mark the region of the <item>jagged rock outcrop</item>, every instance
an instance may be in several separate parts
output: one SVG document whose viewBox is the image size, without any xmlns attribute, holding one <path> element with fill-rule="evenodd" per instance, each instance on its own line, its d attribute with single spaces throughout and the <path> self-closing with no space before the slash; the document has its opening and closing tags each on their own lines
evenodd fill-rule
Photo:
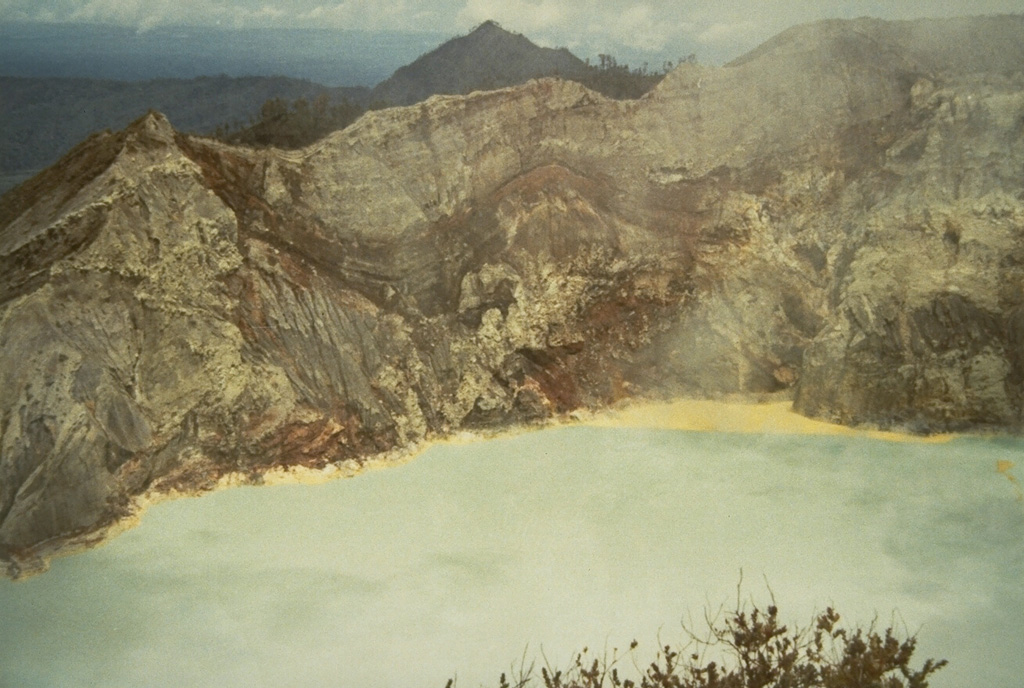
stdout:
<svg viewBox="0 0 1024 688">
<path fill-rule="evenodd" d="M 221 76 L 190 79 L 162 79 L 150 81 L 112 81 L 80 78 L 0 76 L 0 92 L 4 95 L 0 113 L 0 194 L 15 186 L 17 177 L 23 179 L 57 160 L 72 146 L 92 132 L 122 128 L 151 108 L 159 109 L 184 131 L 211 133 L 221 126 L 230 126 L 259 115 L 262 104 L 276 98 L 290 101 L 302 98 L 312 103 L 321 94 L 335 102 L 346 101 L 365 104 L 370 93 L 367 87 L 337 88 L 286 77 L 231 77 Z"/>
<path fill-rule="evenodd" d="M 921 27 L 860 20 L 801 26 L 725 69 L 683 65 L 640 101 L 610 101 L 574 83 L 552 79 L 466 97 L 436 97 L 413 107 L 378 111 L 302 151 L 249 150 L 176 133 L 162 116 L 153 113 L 121 133 L 90 138 L 55 167 L 0 199 L 0 546 L 13 574 L 38 557 L 123 517 L 141 492 L 207 488 L 228 471 L 258 475 L 269 466 L 354 459 L 464 427 L 497 427 L 641 395 L 793 394 L 799 411 L 845 422 L 938 429 L 983 425 L 1019 430 L 1024 386 L 1024 206 L 1024 81 L 1008 67 L 1000 41 L 972 45 L 962 70 Z M 1024 36 L 1021 18 L 969 21 L 971 32 Z M 916 42 L 908 53 L 897 39 L 913 28 Z M 947 41 L 951 24 L 937 23 L 936 40 Z"/>
</svg>

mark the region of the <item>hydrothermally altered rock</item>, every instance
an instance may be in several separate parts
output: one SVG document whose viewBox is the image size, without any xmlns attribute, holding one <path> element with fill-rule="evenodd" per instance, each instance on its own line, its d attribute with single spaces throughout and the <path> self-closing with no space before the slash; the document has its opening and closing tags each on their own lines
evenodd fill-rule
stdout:
<svg viewBox="0 0 1024 688">
<path fill-rule="evenodd" d="M 58 164 L 0 199 L 0 552 L 12 575 L 68 543 L 83 541 L 127 514 L 140 493 L 209 488 L 228 471 L 257 475 L 268 467 L 355 459 L 467 427 L 499 427 L 636 396 L 793 394 L 798 411 L 838 421 L 931 430 L 985 426 L 1019 430 L 1024 378 L 1024 19 L 1000 18 L 927 22 L 830 21 L 792 29 L 725 68 L 682 65 L 640 101 L 609 101 L 577 84 L 555 79 L 369 113 L 352 126 L 300 151 L 252 150 L 179 134 L 155 112 L 120 133 L 95 135 Z"/>
</svg>

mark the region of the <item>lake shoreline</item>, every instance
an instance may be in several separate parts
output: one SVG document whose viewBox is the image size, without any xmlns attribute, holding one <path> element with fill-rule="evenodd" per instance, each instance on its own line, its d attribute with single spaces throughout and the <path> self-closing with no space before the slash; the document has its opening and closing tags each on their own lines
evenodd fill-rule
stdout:
<svg viewBox="0 0 1024 688">
<path fill-rule="evenodd" d="M 944 443 L 971 433 L 940 433 L 925 435 L 896 430 L 883 430 L 866 426 L 851 427 L 803 416 L 793 410 L 791 400 L 734 400 L 678 399 L 670 400 L 632 399 L 618 405 L 599 409 L 580 409 L 535 423 L 492 429 L 462 430 L 446 435 L 425 438 L 414 444 L 355 460 L 349 459 L 320 468 L 298 465 L 273 467 L 261 473 L 256 482 L 247 474 L 230 473 L 221 477 L 215 490 L 237 486 L 299 484 L 319 484 L 342 478 L 354 477 L 368 471 L 401 465 L 413 460 L 428 449 L 438 445 L 475 443 L 549 429 L 567 427 L 621 428 L 697 432 L 860 437 L 888 442 Z M 154 503 L 164 500 L 158 496 Z"/>
<path fill-rule="evenodd" d="M 319 484 L 405 464 L 436 445 L 473 443 L 559 427 L 632 428 L 636 429 L 757 434 L 823 435 L 867 438 L 889 442 L 942 443 L 967 434 L 918 435 L 913 433 L 862 427 L 850 427 L 802 416 L 793 410 L 791 400 L 776 397 L 765 400 L 735 399 L 722 400 L 692 399 L 659 400 L 633 399 L 602 409 L 581 409 L 536 423 L 495 429 L 461 430 L 451 434 L 427 437 L 413 444 L 354 459 L 348 459 L 319 468 L 300 465 L 276 466 L 254 473 L 231 472 L 220 476 L 213 486 L 184 490 L 155 488 L 133 499 L 125 516 L 84 533 L 44 544 L 28 552 L 0 552 L 0 561 L 8 578 L 19 581 L 47 572 L 52 560 L 98 547 L 138 525 L 150 507 L 166 501 L 198 496 L 234 487 L 297 484 Z"/>
</svg>

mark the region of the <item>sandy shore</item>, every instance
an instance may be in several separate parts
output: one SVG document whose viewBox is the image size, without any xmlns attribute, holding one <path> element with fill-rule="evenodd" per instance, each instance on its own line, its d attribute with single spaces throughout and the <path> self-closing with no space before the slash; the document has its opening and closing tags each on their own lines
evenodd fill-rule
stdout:
<svg viewBox="0 0 1024 688">
<path fill-rule="evenodd" d="M 938 443 L 950 441 L 956 435 L 942 434 L 924 436 L 898 432 L 849 427 L 808 418 L 793 411 L 791 401 L 778 401 L 763 403 L 751 403 L 685 399 L 666 402 L 649 402 L 633 404 L 598 413 L 583 421 L 585 425 L 599 427 L 625 427 L 695 431 L 819 435 L 835 435 L 861 437 L 890 441 L 904 441 Z"/>
<path fill-rule="evenodd" d="M 753 402 L 683 399 L 666 402 L 639 401 L 625 404 L 621 407 L 591 412 L 575 413 L 543 425 L 531 425 L 478 432 L 461 431 L 449 436 L 427 439 L 413 446 L 396 449 L 381 455 L 366 458 L 363 462 L 348 461 L 322 469 L 312 469 L 299 466 L 272 469 L 263 474 L 263 484 L 319 483 L 343 477 L 350 477 L 366 471 L 398 465 L 411 460 L 430 447 L 440 444 L 464 444 L 554 427 L 579 425 L 588 427 L 661 429 L 703 432 L 724 432 L 851 436 L 898 442 L 943 443 L 955 438 L 954 434 L 939 434 L 926 436 L 864 428 L 853 428 L 805 417 L 793 411 L 791 401 Z M 221 479 L 221 487 L 251 483 L 246 476 L 227 475 Z"/>
</svg>

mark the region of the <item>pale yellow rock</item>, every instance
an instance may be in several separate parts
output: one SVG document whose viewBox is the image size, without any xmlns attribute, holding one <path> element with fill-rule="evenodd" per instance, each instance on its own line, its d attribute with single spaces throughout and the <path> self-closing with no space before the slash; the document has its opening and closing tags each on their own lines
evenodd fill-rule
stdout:
<svg viewBox="0 0 1024 688">
<path fill-rule="evenodd" d="M 834 435 L 902 442 L 907 441 L 933 443 L 947 442 L 955 436 L 951 434 L 937 434 L 925 436 L 866 428 L 854 428 L 812 419 L 794 412 L 790 400 L 756 404 L 694 399 L 685 399 L 668 402 L 630 404 L 620 409 L 614 409 L 585 420 L 583 424 L 598 427 L 629 427 L 704 432 L 727 432 L 759 434 Z"/>
</svg>

